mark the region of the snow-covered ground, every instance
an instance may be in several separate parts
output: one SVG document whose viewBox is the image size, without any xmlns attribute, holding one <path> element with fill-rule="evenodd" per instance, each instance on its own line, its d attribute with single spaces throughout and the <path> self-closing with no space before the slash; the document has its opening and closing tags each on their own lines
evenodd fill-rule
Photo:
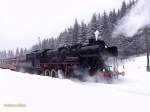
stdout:
<svg viewBox="0 0 150 112">
<path fill-rule="evenodd" d="M 125 77 L 119 77 L 119 81 L 113 84 L 91 83 L 85 83 L 75 82 L 70 80 L 64 79 L 56 79 L 54 78 L 35 75 L 32 75 L 25 73 L 14 72 L 14 71 L 0 69 L 0 112 L 150 112 L 150 106 L 149 108 L 150 100 L 150 73 L 146 72 L 146 56 L 141 56 L 143 57 L 132 58 L 124 62 L 125 68 L 125 73 L 126 73 Z M 3 106 L 6 104 L 21 104 L 26 105 L 23 107 L 11 107 Z"/>
</svg>

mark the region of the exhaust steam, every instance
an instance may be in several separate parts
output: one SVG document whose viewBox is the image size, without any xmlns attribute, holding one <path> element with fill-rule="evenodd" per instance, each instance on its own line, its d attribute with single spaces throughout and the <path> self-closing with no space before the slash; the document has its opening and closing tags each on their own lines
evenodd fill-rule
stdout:
<svg viewBox="0 0 150 112">
<path fill-rule="evenodd" d="M 150 8 L 149 4 L 150 0 L 138 0 L 136 4 L 135 3 L 135 7 L 134 5 L 129 12 L 129 13 L 126 14 L 125 17 L 122 18 L 118 23 L 113 33 L 112 37 L 118 37 L 119 35 L 123 35 L 129 37 L 131 37 L 135 35 L 138 31 L 139 30 L 144 27 L 148 27 L 150 24 Z"/>
</svg>

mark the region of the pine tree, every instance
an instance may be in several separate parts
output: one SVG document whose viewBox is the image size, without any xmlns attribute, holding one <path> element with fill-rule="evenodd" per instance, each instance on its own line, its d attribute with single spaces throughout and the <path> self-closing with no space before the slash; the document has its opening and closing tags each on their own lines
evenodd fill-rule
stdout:
<svg viewBox="0 0 150 112">
<path fill-rule="evenodd" d="M 0 59 L 6 59 L 8 55 L 7 54 L 6 50 L 2 51 L 0 51 Z"/>
<path fill-rule="evenodd" d="M 24 54 L 27 54 L 28 52 L 27 48 L 24 49 Z"/>
<path fill-rule="evenodd" d="M 64 32 L 63 32 L 64 44 L 64 45 L 68 45 L 70 37 L 69 37 L 67 29 L 66 28 Z"/>
<path fill-rule="evenodd" d="M 127 11 L 127 6 L 125 0 L 123 3 L 122 1 L 121 13 L 121 17 L 124 17 Z"/>
<path fill-rule="evenodd" d="M 90 25 L 92 31 L 95 32 L 97 29 L 97 15 L 95 14 L 93 14 Z"/>
<path fill-rule="evenodd" d="M 18 57 L 20 53 L 19 50 L 19 48 L 17 48 L 15 54 L 16 57 Z"/>
<path fill-rule="evenodd" d="M 109 16 L 109 29 L 110 33 L 109 31 L 110 35 L 112 35 L 112 31 L 113 32 L 115 27 L 117 23 L 117 16 L 115 10 L 115 9 L 112 11 L 110 11 Z"/>
<path fill-rule="evenodd" d="M 60 33 L 60 34 L 57 41 L 58 47 L 60 47 L 64 46 L 65 42 L 65 39 L 64 32 Z"/>
<path fill-rule="evenodd" d="M 41 44 L 43 50 L 44 49 L 48 49 L 49 47 L 48 39 L 44 39 Z"/>
<path fill-rule="evenodd" d="M 101 20 L 101 24 L 99 30 L 100 36 L 103 40 L 108 41 L 111 35 L 110 28 L 110 23 L 109 18 L 105 11 L 104 12 L 104 13 Z"/>
<path fill-rule="evenodd" d="M 13 58 L 14 56 L 13 51 L 11 50 L 9 50 L 7 54 L 7 58 Z"/>
<path fill-rule="evenodd" d="M 23 56 L 24 55 L 24 51 L 22 47 L 20 50 L 19 56 Z"/>
<path fill-rule="evenodd" d="M 117 20 L 121 20 L 122 16 L 121 18 L 121 11 L 122 10 L 118 9 L 117 14 Z"/>
<path fill-rule="evenodd" d="M 110 11 L 109 16 L 109 20 L 113 28 L 114 28 L 115 24 L 116 26 L 117 19 L 117 15 L 115 9 L 112 11 Z"/>
<path fill-rule="evenodd" d="M 55 41 L 54 37 L 51 37 L 49 40 L 48 45 L 49 43 L 49 47 L 47 48 L 52 49 L 56 49 L 56 39 Z"/>
<path fill-rule="evenodd" d="M 66 44 L 71 45 L 72 45 L 73 41 L 73 28 L 71 26 L 68 30 L 67 38 L 66 38 L 68 43 Z"/>
<path fill-rule="evenodd" d="M 7 58 L 7 53 L 5 49 L 3 52 L 3 58 Z"/>
<path fill-rule="evenodd" d="M 87 42 L 87 27 L 85 23 L 83 22 L 82 21 L 81 26 L 79 30 L 79 34 L 78 43 L 82 43 L 83 44 Z"/>
<path fill-rule="evenodd" d="M 95 14 L 93 14 L 91 21 L 88 27 L 88 31 L 87 36 L 88 39 L 95 39 L 95 32 L 98 28 L 96 27 L 98 26 L 97 23 L 98 23 L 97 19 L 97 15 Z"/>
<path fill-rule="evenodd" d="M 101 18 L 102 20 L 100 13 L 98 14 L 97 23 L 97 29 L 98 31 L 101 25 Z"/>
<path fill-rule="evenodd" d="M 79 32 L 79 25 L 77 20 L 76 18 L 75 23 L 73 29 L 73 42 L 71 43 L 76 44 L 78 42 Z"/>
</svg>

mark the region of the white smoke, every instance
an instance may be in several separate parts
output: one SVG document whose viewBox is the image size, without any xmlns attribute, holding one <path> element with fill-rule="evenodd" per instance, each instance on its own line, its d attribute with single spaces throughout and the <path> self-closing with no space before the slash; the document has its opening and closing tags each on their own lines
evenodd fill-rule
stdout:
<svg viewBox="0 0 150 112">
<path fill-rule="evenodd" d="M 118 23 L 118 24 L 113 33 L 113 37 L 115 37 L 119 35 L 122 35 L 130 37 L 136 34 L 138 30 L 146 26 L 150 25 L 150 5 L 149 7 L 150 0 L 138 0 L 138 1 L 132 8 L 129 12 L 129 13 L 125 15 L 126 16 L 122 18 Z"/>
</svg>

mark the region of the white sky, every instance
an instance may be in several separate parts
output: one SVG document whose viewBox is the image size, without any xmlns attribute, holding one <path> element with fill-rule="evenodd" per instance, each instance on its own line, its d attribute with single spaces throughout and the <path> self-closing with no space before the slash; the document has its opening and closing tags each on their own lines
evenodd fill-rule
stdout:
<svg viewBox="0 0 150 112">
<path fill-rule="evenodd" d="M 55 37 L 66 28 L 68 28 L 71 24 L 72 26 L 76 17 L 80 23 L 82 21 L 89 22 L 93 13 L 103 12 L 104 10 L 108 11 L 113 9 L 114 8 L 119 9 L 123 0 L 0 0 L 0 50 L 9 49 L 14 49 L 18 47 L 22 47 L 22 48 L 26 47 L 28 48 L 32 46 L 34 44 L 38 42 L 38 37 L 44 38 L 48 38 L 53 36 Z M 130 0 L 126 0 L 124 1 L 128 1 Z"/>
</svg>

